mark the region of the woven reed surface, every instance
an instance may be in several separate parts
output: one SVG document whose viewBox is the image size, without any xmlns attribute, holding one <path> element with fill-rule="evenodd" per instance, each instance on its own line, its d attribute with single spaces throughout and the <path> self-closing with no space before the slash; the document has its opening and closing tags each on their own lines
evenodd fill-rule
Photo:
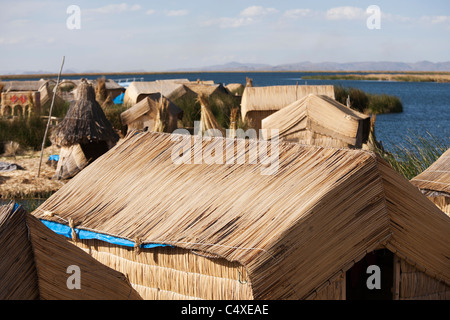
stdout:
<svg viewBox="0 0 450 320">
<path fill-rule="evenodd" d="M 428 199 L 432 202 L 445 213 L 448 215 L 450 215 L 450 197 L 443 196 L 439 196 L 437 197 L 428 197 Z"/>
<path fill-rule="evenodd" d="M 426 191 L 435 191 L 440 192 L 445 194 L 443 195 L 450 197 L 450 149 L 448 149 L 441 157 L 428 168 L 420 174 L 412 179 L 410 182 L 419 188 Z"/>
<path fill-rule="evenodd" d="M 313 86 L 303 85 L 301 86 L 277 86 L 255 87 L 246 87 L 242 96 L 241 109 L 241 113 L 242 119 L 245 119 L 247 113 L 251 111 L 277 111 L 303 98 L 309 94 L 325 95 L 335 100 L 334 86 L 330 85 L 318 86 Z"/>
<path fill-rule="evenodd" d="M 450 287 L 445 282 L 439 281 L 427 275 L 411 265 L 404 260 L 401 260 L 400 267 L 400 300 L 450 300 Z"/>
<path fill-rule="evenodd" d="M 39 218 L 61 222 L 73 219 L 78 227 L 133 240 L 137 238 L 144 243 L 159 243 L 216 254 L 230 261 L 237 261 L 246 267 L 252 284 L 253 296 L 257 299 L 301 299 L 307 297 L 352 261 L 357 261 L 395 231 L 399 233 L 392 247 L 414 258 L 420 258 L 423 250 L 431 248 L 420 262 L 448 277 L 448 244 L 441 241 L 448 235 L 449 221 L 443 219 L 442 213 L 415 188 L 389 168 L 380 169 L 380 160 L 371 153 L 357 150 L 324 148 L 283 143 L 279 147 L 279 167 L 275 175 L 261 175 L 262 164 L 249 164 L 250 141 L 244 141 L 246 163 L 225 165 L 191 164 L 175 165 L 170 157 L 174 148 L 183 148 L 170 135 L 147 132 L 130 137 L 84 170 L 49 199 L 33 213 Z M 234 147 L 239 140 L 215 138 L 202 140 L 204 152 L 221 143 L 228 148 Z M 404 235 L 404 228 L 413 233 L 420 230 L 423 243 Z M 199 149 L 192 147 L 192 164 Z M 55 216 L 49 217 L 45 212 L 50 212 Z M 384 189 L 388 183 L 389 193 Z"/>
<path fill-rule="evenodd" d="M 35 266 L 31 243 L 28 237 L 28 232 L 26 224 L 26 213 L 22 208 L 13 213 L 14 203 L 0 207 L 0 300 L 32 300 L 39 299 L 39 291 L 37 274 Z"/>
<path fill-rule="evenodd" d="M 262 129 L 278 129 L 280 137 L 290 136 L 306 130 L 314 134 L 324 137 L 329 137 L 330 140 L 342 140 L 341 145 L 356 145 L 357 141 L 362 141 L 363 137 L 357 136 L 363 132 L 357 129 L 363 126 L 365 120 L 369 126 L 369 116 L 360 113 L 349 108 L 326 96 L 321 96 L 310 94 L 302 98 L 276 112 L 270 116 L 262 120 Z M 328 146 L 338 145 L 325 143 L 317 145 Z M 268 130 L 266 138 L 270 138 L 270 130 Z M 317 143 L 321 143 L 319 138 Z"/>
<path fill-rule="evenodd" d="M 179 299 L 233 300 L 245 300 L 252 299 L 251 285 L 245 267 L 236 262 L 230 262 L 222 258 L 208 258 L 181 248 L 164 248 L 142 249 L 138 252 L 133 248 L 119 246 L 96 240 L 82 240 L 74 243 L 102 263 L 126 275 L 132 285 L 142 298 L 151 300 L 160 299 L 166 300 Z"/>
</svg>

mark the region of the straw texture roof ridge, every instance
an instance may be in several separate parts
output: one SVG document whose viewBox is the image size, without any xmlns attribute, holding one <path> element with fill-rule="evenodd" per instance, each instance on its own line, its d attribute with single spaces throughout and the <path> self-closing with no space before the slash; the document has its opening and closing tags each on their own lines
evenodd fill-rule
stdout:
<svg viewBox="0 0 450 320">
<path fill-rule="evenodd" d="M 262 175 L 260 170 L 266 167 L 263 163 L 250 164 L 251 145 L 262 146 L 263 142 L 236 139 L 208 138 L 201 139 L 202 149 L 193 147 L 196 137 L 189 137 L 192 164 L 175 164 L 172 159 L 172 152 L 183 147 L 178 139 L 186 136 L 147 132 L 131 136 L 84 170 L 51 197 L 33 213 L 37 218 L 58 222 L 73 220 L 79 229 L 86 229 L 131 240 L 140 239 L 138 243 L 159 243 L 216 255 L 243 264 L 247 269 L 255 299 L 305 299 L 381 244 L 430 276 L 450 284 L 449 245 L 450 220 L 409 182 L 393 170 L 388 164 L 373 153 L 360 150 L 340 149 L 285 143 L 279 144 L 279 166 L 274 175 Z M 246 146 L 242 155 L 245 161 L 232 164 L 195 164 L 196 152 L 209 152 L 219 144 L 226 150 L 235 150 L 240 142 Z M 269 142 L 269 149 L 276 147 Z"/>
<path fill-rule="evenodd" d="M 438 195 L 442 195 L 446 197 L 450 197 L 450 147 L 446 152 L 441 155 L 442 156 L 428 168 L 420 174 L 415 177 L 411 179 L 411 183 L 420 189 L 421 189 L 424 194 L 437 196 Z"/>
<path fill-rule="evenodd" d="M 83 144 L 102 141 L 116 143 L 120 138 L 106 117 L 101 107 L 97 101 L 94 87 L 85 80 L 77 87 L 77 99 L 76 103 L 71 105 L 65 117 L 53 131 L 51 138 L 52 142 L 58 145 L 65 147 L 71 146 L 78 143 Z"/>
<path fill-rule="evenodd" d="M 15 209 L 15 203 L 0 207 L 0 300 L 104 300 L 141 299 L 125 278 L 123 274 L 103 265 L 79 248 L 67 241 L 65 237 L 56 234 L 48 228 L 40 221 L 20 207 Z M 76 290 L 68 289 L 67 282 L 71 274 L 67 273 L 68 267 L 73 265 L 78 266 L 80 270 L 81 288 Z"/>
<path fill-rule="evenodd" d="M 277 86 L 255 87 L 246 87 L 243 94 L 241 104 L 241 115 L 244 120 L 248 112 L 255 111 L 277 111 L 306 96 L 311 93 L 319 95 L 325 95 L 335 100 L 334 85 L 329 85 L 317 86 L 305 85 L 297 86 L 293 85 L 291 86 Z"/>
</svg>

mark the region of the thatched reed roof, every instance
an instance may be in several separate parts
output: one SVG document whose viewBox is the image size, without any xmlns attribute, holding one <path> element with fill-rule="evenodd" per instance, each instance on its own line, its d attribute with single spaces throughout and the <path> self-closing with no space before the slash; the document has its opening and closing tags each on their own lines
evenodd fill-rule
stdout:
<svg viewBox="0 0 450 320">
<path fill-rule="evenodd" d="M 410 182 L 417 187 L 422 190 L 423 193 L 429 196 L 441 196 L 450 197 L 450 148 L 446 152 L 441 155 L 441 157 L 428 168 L 420 174 L 415 177 Z"/>
<path fill-rule="evenodd" d="M 17 91 L 40 91 L 43 86 L 50 83 L 52 83 L 55 81 L 40 79 L 42 80 L 34 81 L 1 81 L 4 86 L 2 91 L 4 92 Z"/>
<path fill-rule="evenodd" d="M 154 93 L 156 94 L 151 94 L 143 99 L 132 107 L 128 109 L 121 114 L 121 120 L 123 125 L 127 125 L 135 121 L 144 115 L 148 115 L 150 118 L 154 119 L 156 118 L 158 109 L 161 104 L 161 98 L 163 103 L 168 103 L 168 110 L 171 116 L 177 119 L 181 119 L 183 115 L 183 110 L 180 108 L 169 99 L 163 96 L 159 93 Z"/>
<path fill-rule="evenodd" d="M 318 86 L 311 86 L 304 85 L 300 86 L 278 86 L 256 87 L 246 87 L 242 96 L 241 109 L 241 115 L 244 120 L 247 113 L 253 111 L 277 111 L 306 96 L 309 94 L 324 95 L 334 99 L 335 97 L 334 90 L 334 86 L 330 85 Z"/>
<path fill-rule="evenodd" d="M 152 94 L 159 93 L 171 100 L 175 100 L 187 94 L 192 94 L 194 93 L 182 84 L 190 81 L 186 79 L 174 79 L 172 80 L 160 80 L 148 82 L 132 82 L 128 87 L 125 92 L 124 99 L 124 104 L 129 104 L 133 105 L 139 102 L 146 96 Z"/>
<path fill-rule="evenodd" d="M 245 86 L 243 84 L 239 83 L 231 83 L 225 86 L 225 87 L 230 93 L 242 90 L 242 92 L 245 88 Z"/>
<path fill-rule="evenodd" d="M 0 207 L 0 300 L 93 300 L 140 299 L 140 297 L 126 280 L 123 274 L 104 266 L 82 250 L 67 241 L 65 237 L 56 234 L 33 216 L 25 211 L 21 206 L 12 203 Z M 71 274 L 67 273 L 68 267 L 73 265 L 78 266 L 81 271 L 80 275 L 81 285 L 80 289 L 72 290 L 68 288 L 67 281 Z"/>
<path fill-rule="evenodd" d="M 199 95 L 197 96 L 203 95 L 208 97 L 217 94 L 228 94 L 228 93 L 224 87 L 220 84 L 207 84 L 192 82 L 188 82 L 190 83 L 186 83 L 183 85 L 192 90 L 195 94 Z"/>
<path fill-rule="evenodd" d="M 78 86 L 77 101 L 71 105 L 65 117 L 53 131 L 51 138 L 52 142 L 61 146 L 70 146 L 76 144 L 86 144 L 92 142 L 98 142 L 102 141 L 114 143 L 118 141 L 119 137 L 105 115 L 102 109 L 96 100 L 94 87 L 85 80 Z"/>
<path fill-rule="evenodd" d="M 279 138 L 289 137 L 293 137 L 302 132 L 307 131 L 311 135 L 319 134 L 322 137 L 328 137 L 342 142 L 341 147 L 350 146 L 361 148 L 362 144 L 367 140 L 370 127 L 370 117 L 364 114 L 351 109 L 345 106 L 333 99 L 326 96 L 322 96 L 310 94 L 276 112 L 270 116 L 262 120 L 262 128 L 268 130 L 261 133 L 266 140 L 271 138 L 271 129 L 279 129 Z M 317 141 L 316 145 L 329 146 L 333 145 L 322 145 L 320 141 Z M 301 141 L 306 143 L 307 138 Z M 323 143 L 328 143 L 324 140 Z"/>
<path fill-rule="evenodd" d="M 356 262 L 381 245 L 438 280 L 450 284 L 449 254 L 450 219 L 405 179 L 374 153 L 360 150 L 326 148 L 285 143 L 279 145 L 279 161 L 277 170 L 261 161 L 253 163 L 250 159 L 255 146 L 262 148 L 265 142 L 259 141 L 206 138 L 202 140 L 203 156 L 218 146 L 224 147 L 222 162 L 194 164 L 200 148 L 191 147 L 191 164 L 175 164 L 172 158 L 175 151 L 183 149 L 182 139 L 192 147 L 198 137 L 147 132 L 132 135 L 100 159 L 89 166 L 51 197 L 33 213 L 39 219 L 66 224 L 71 218 L 78 228 L 113 236 L 138 244 L 163 244 L 217 255 L 231 261 L 238 261 L 246 267 L 251 283 L 255 299 L 303 299 L 345 272 Z M 245 146 L 241 157 L 230 164 L 227 152 L 239 147 L 240 143 Z M 269 149 L 275 152 L 276 145 L 269 143 Z"/>
</svg>

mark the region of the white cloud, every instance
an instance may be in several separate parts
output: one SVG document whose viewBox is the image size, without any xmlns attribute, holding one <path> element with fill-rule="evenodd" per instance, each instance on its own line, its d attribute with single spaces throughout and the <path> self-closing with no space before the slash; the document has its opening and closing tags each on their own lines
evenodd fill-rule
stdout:
<svg viewBox="0 0 450 320">
<path fill-rule="evenodd" d="M 156 11 L 152 9 L 148 10 L 146 12 L 147 15 L 151 15 L 155 13 Z"/>
<path fill-rule="evenodd" d="M 185 16 L 189 14 L 189 12 L 190 11 L 182 9 L 184 10 L 172 10 L 167 12 L 166 15 L 169 16 L 174 17 Z"/>
<path fill-rule="evenodd" d="M 367 17 L 367 15 L 366 11 L 361 8 L 348 6 L 344 6 L 342 7 L 338 7 L 329 9 L 326 13 L 326 18 L 329 20 L 352 20 L 363 19 Z"/>
<path fill-rule="evenodd" d="M 216 25 L 220 27 L 221 28 L 236 28 L 248 25 L 252 23 L 254 19 L 248 18 L 232 18 L 223 17 L 216 19 L 207 21 L 202 24 L 205 26 L 209 26 Z"/>
<path fill-rule="evenodd" d="M 252 6 L 243 10 L 240 14 L 240 16 L 244 17 L 248 17 L 255 18 L 264 16 L 269 14 L 278 12 L 276 9 L 272 8 L 266 8 L 259 6 Z"/>
<path fill-rule="evenodd" d="M 126 3 L 123 3 L 119 4 L 112 4 L 97 8 L 85 10 L 88 12 L 92 13 L 105 14 L 109 14 L 120 13 L 128 11 L 136 11 L 141 9 L 141 6 L 137 4 L 131 6 Z"/>
<path fill-rule="evenodd" d="M 291 18 L 296 19 L 302 17 L 306 17 L 312 14 L 312 10 L 308 9 L 293 9 L 285 11 L 284 16 L 288 18 Z"/>
<path fill-rule="evenodd" d="M 420 19 L 424 22 L 430 23 L 433 24 L 450 23 L 450 16 L 424 16 Z"/>
<path fill-rule="evenodd" d="M 203 26 L 209 26 L 216 25 L 222 28 L 236 28 L 245 26 L 249 25 L 258 21 L 265 16 L 279 12 L 277 9 L 271 8 L 266 8 L 259 6 L 251 6 L 241 11 L 238 17 L 222 17 L 215 19 L 209 20 L 202 23 Z"/>
</svg>

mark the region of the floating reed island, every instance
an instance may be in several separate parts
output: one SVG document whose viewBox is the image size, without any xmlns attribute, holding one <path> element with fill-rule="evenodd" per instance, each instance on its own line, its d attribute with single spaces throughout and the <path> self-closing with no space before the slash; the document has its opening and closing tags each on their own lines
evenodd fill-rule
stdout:
<svg viewBox="0 0 450 320">
<path fill-rule="evenodd" d="M 449 216 L 427 198 L 430 187 L 418 187 L 400 175 L 384 159 L 363 145 L 375 144 L 374 117 L 351 109 L 351 100 L 347 105 L 337 101 L 334 86 L 280 86 L 257 88 L 249 78 L 241 97 L 228 93 L 233 101 L 240 99 L 241 107 L 215 104 L 215 97 L 224 94 L 220 85 L 175 79 L 130 85 L 124 95 L 129 104 L 120 115 L 121 124 L 129 128 L 122 140 L 106 116 L 108 102 L 101 105 L 97 99 L 106 101 L 104 88 L 95 92 L 93 85 L 83 80 L 76 87 L 77 98 L 61 122 L 52 131 L 52 143 L 61 147 L 56 177 L 71 178 L 31 214 L 14 203 L 0 207 L 0 297 L 7 299 L 152 299 L 263 300 L 450 299 L 450 271 Z M 226 127 L 234 133 L 243 129 L 278 129 L 281 139 L 260 134 L 256 138 L 225 136 Z M 72 265 L 81 266 L 83 283 L 90 282 L 80 291 L 67 289 L 67 268 Z M 380 266 L 381 290 L 370 290 L 367 286 L 367 268 L 372 265 Z M 200 134 L 192 135 L 186 129 L 182 135 L 173 130 L 185 128 L 182 120 L 187 116 L 200 122 Z M 188 109 L 174 102 L 192 98 L 197 108 Z M 439 161 L 428 173 L 447 170 L 446 164 Z M 417 179 L 441 182 L 440 175 Z M 226 121 L 217 120 L 225 114 L 230 118 Z"/>
</svg>

